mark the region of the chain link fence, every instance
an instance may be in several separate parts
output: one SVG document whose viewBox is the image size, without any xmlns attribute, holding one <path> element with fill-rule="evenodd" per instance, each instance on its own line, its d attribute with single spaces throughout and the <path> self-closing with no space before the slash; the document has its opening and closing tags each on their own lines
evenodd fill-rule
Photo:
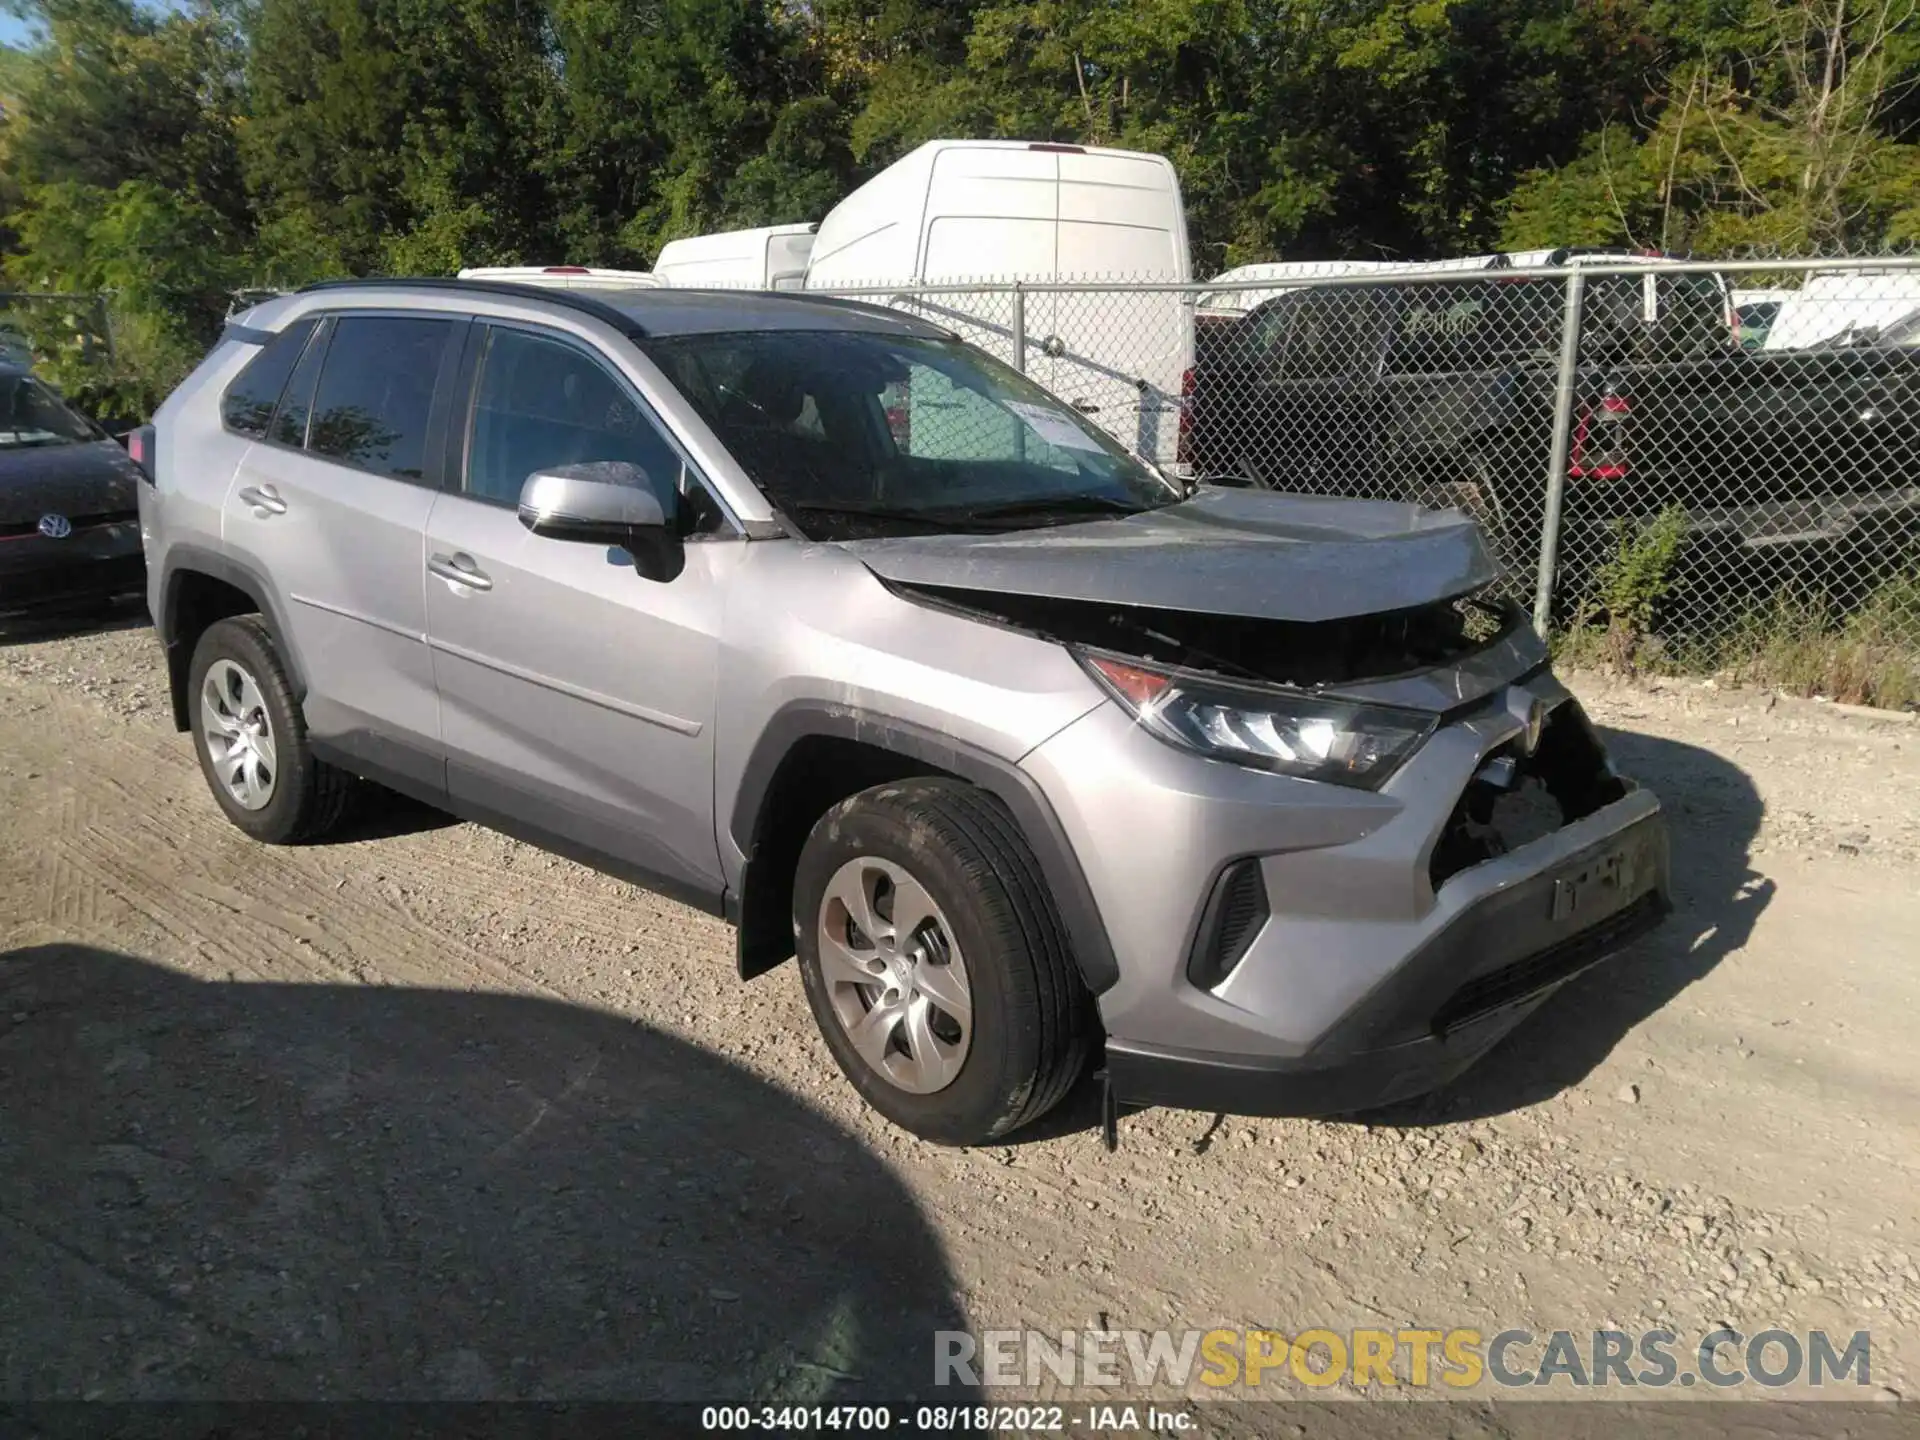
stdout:
<svg viewBox="0 0 1920 1440">
<path fill-rule="evenodd" d="M 1763 677 L 1849 698 L 1920 702 L 1920 256 L 1702 261 L 1561 252 L 1430 264 L 1343 262 L 1260 266 L 1200 285 L 1124 279 L 838 286 L 829 293 L 915 313 L 964 337 L 1057 394 L 1131 450 L 1163 467 L 1221 483 L 1457 508 L 1481 521 L 1504 567 L 1508 591 L 1559 636 L 1603 636 L 1619 657 L 1710 671 L 1765 660 Z M 0 296 L 0 346 L 58 343 L 112 353 L 104 296 Z M 934 397 L 898 396 L 889 422 L 936 450 L 957 421 Z M 270 292 L 234 294 L 234 310 Z"/>
<path fill-rule="evenodd" d="M 1911 697 L 1920 642 L 1920 258 L 1687 262 L 1612 254 L 1525 263 L 1265 265 L 1254 278 L 1198 285 L 1104 282 L 845 287 L 834 292 L 925 315 L 1025 371 L 1143 457 L 1219 483 L 1459 508 L 1482 522 L 1504 565 L 1507 585 L 1544 630 L 1606 635 L 1643 657 L 1707 669 L 1794 647 L 1856 669 L 1873 650 L 1899 649 Z M 1858 677 L 1794 677 L 1811 690 L 1872 691 Z"/>
</svg>

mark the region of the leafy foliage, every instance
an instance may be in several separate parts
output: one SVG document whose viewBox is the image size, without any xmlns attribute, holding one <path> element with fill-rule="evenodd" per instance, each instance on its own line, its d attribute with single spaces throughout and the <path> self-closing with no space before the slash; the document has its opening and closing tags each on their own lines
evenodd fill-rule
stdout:
<svg viewBox="0 0 1920 1440">
<path fill-rule="evenodd" d="M 1920 240 L 1920 29 L 1912 0 L 807 0 L 195 0 L 160 11 L 133 0 L 0 0 L 38 23 L 33 50 L 0 50 L 0 268 L 14 287 L 113 290 L 115 338 L 147 336 L 166 375 L 203 340 L 216 299 L 237 284 L 287 284 L 344 273 L 443 272 L 468 264 L 554 261 L 646 265 L 667 239 L 718 228 L 819 218 L 851 186 L 927 138 L 965 134 L 1115 144 L 1167 153 L 1180 171 L 1198 270 L 1278 256 L 1429 256 L 1495 247 L 1624 242 L 1679 248 L 1875 246 Z"/>
</svg>

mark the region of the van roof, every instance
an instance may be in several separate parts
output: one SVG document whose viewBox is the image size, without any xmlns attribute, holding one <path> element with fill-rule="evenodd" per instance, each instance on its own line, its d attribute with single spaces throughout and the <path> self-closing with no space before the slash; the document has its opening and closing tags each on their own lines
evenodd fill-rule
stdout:
<svg viewBox="0 0 1920 1440">
<path fill-rule="evenodd" d="M 558 286 L 581 284 L 612 283 L 640 286 L 661 285 L 663 281 L 649 272 L 565 264 L 539 266 L 507 266 L 471 267 L 460 270 L 456 278 L 463 280 L 506 280 L 539 285 Z"/>
</svg>

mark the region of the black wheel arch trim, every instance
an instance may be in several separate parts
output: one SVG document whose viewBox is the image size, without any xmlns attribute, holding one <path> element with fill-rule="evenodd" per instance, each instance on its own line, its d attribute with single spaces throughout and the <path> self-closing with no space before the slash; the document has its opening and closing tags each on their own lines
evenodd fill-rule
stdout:
<svg viewBox="0 0 1920 1440">
<path fill-rule="evenodd" d="M 1095 899 L 1063 826 L 1036 782 L 1011 761 L 926 726 L 877 713 L 823 701 L 792 701 L 775 712 L 761 733 L 741 775 L 728 820 L 731 838 L 747 859 L 732 912 L 740 915 L 739 966 L 744 979 L 774 967 L 792 953 L 791 933 L 769 934 L 769 921 L 754 925 L 751 883 L 755 847 L 765 822 L 767 797 L 786 757 L 803 740 L 818 738 L 850 740 L 887 750 L 980 786 L 1007 806 L 1034 852 L 1072 944 L 1074 959 L 1087 988 L 1097 997 L 1119 981 L 1118 963 Z"/>
<path fill-rule="evenodd" d="M 178 633 L 178 609 L 184 581 L 188 576 L 202 575 L 229 585 L 250 597 L 272 628 L 277 649 L 297 702 L 304 702 L 307 691 L 305 675 L 292 638 L 292 632 L 270 584 L 260 572 L 233 557 L 195 545 L 177 543 L 168 549 L 160 591 L 160 606 L 153 619 L 167 655 L 173 721 L 177 731 L 184 732 L 190 728 L 187 682 L 192 650 Z"/>
</svg>

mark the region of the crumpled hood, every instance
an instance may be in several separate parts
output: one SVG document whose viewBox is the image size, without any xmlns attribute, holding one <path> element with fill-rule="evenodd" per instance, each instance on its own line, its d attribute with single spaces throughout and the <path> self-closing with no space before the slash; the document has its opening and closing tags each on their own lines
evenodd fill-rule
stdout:
<svg viewBox="0 0 1920 1440">
<path fill-rule="evenodd" d="M 0 525 L 30 525 L 49 512 L 71 517 L 137 510 L 137 467 L 116 442 L 105 440 L 52 446 L 0 447 Z"/>
<path fill-rule="evenodd" d="M 1435 512 L 1411 503 L 1346 500 L 1204 486 L 1194 498 L 1153 512 L 995 535 L 960 534 L 854 540 L 839 542 L 881 578 L 898 583 L 1301 622 L 1315 622 L 1412 608 L 1461 596 L 1490 583 L 1498 574 L 1476 524 L 1456 512 Z"/>
</svg>

